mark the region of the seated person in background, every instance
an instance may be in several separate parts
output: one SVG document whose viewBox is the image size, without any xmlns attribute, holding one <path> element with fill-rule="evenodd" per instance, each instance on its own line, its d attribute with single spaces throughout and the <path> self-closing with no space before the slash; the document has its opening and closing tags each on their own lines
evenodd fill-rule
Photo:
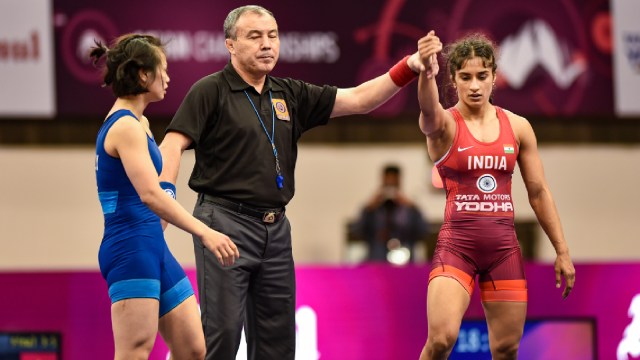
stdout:
<svg viewBox="0 0 640 360">
<path fill-rule="evenodd" d="M 426 236 L 429 231 L 429 225 L 416 205 L 404 195 L 400 189 L 401 181 L 401 170 L 397 165 L 389 164 L 383 168 L 381 186 L 364 208 L 359 219 L 350 225 L 350 232 L 354 235 L 362 238 L 366 241 L 368 248 L 368 261 L 387 261 L 398 264 L 403 264 L 414 259 L 413 250 L 415 243 Z"/>
</svg>

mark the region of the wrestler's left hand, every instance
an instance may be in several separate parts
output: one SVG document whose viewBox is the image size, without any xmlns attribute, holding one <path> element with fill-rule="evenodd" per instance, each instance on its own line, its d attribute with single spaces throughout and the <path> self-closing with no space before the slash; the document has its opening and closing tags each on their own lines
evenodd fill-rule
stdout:
<svg viewBox="0 0 640 360">
<path fill-rule="evenodd" d="M 442 44 L 437 36 L 435 36 L 435 32 L 432 30 L 424 37 L 418 41 L 418 51 L 410 56 L 407 62 L 408 66 L 416 73 L 425 72 L 428 79 L 434 77 L 439 73 L 439 68 L 436 56 L 436 53 L 442 50 Z M 425 52 L 429 54 L 425 56 Z"/>
<path fill-rule="evenodd" d="M 215 255 L 219 263 L 223 266 L 232 266 L 240 256 L 238 248 L 228 236 L 210 228 L 207 228 L 207 231 L 200 238 L 204 246 Z"/>
<path fill-rule="evenodd" d="M 421 64 L 420 70 L 425 72 L 427 79 L 431 79 L 437 75 L 439 71 L 439 65 L 437 59 L 437 53 L 442 51 L 443 45 L 438 36 L 436 36 L 435 31 L 432 30 L 424 37 L 418 40 L 418 60 Z"/>
<path fill-rule="evenodd" d="M 575 284 L 575 269 L 571 259 L 568 254 L 561 254 L 557 256 L 554 266 L 556 281 L 556 288 L 561 288 L 562 279 L 564 276 L 565 283 L 565 287 L 562 296 L 563 300 L 567 298 L 572 290 Z"/>
</svg>

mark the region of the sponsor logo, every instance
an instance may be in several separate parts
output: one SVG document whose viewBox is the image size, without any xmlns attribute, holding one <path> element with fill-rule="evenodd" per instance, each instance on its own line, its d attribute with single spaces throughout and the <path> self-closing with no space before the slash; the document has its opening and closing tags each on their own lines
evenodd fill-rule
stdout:
<svg viewBox="0 0 640 360">
<path fill-rule="evenodd" d="M 484 175 L 479 178 L 477 184 L 479 189 L 485 193 L 481 195 L 479 194 L 459 194 L 455 196 L 454 204 L 457 211 L 474 212 L 514 212 L 511 196 L 510 194 L 497 194 L 491 193 L 497 188 L 495 179 L 490 175 Z"/>
<path fill-rule="evenodd" d="M 513 212 L 513 205 L 511 202 L 511 195 L 507 194 L 485 194 L 481 196 L 477 194 L 464 195 L 456 195 L 456 200 L 453 202 L 456 207 L 456 211 L 466 211 L 489 212 Z"/>
<path fill-rule="evenodd" d="M 513 212 L 513 206 L 511 202 L 455 202 L 456 209 L 457 211 L 478 212 Z"/>
<path fill-rule="evenodd" d="M 456 201 L 462 201 L 466 202 L 471 201 L 481 201 L 479 200 L 488 201 L 511 201 L 511 195 L 507 194 L 485 194 L 481 197 L 480 195 L 476 194 L 458 194 L 455 198 Z"/>
<path fill-rule="evenodd" d="M 462 148 L 459 145 L 458 148 L 458 152 L 462 152 L 469 149 L 473 148 L 475 146 L 470 146 Z"/>
</svg>

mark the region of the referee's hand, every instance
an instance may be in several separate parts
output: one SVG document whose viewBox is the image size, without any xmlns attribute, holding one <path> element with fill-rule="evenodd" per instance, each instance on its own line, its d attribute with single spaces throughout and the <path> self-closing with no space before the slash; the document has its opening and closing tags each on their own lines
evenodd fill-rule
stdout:
<svg viewBox="0 0 640 360">
<path fill-rule="evenodd" d="M 226 266 L 234 265 L 234 263 L 240 256 L 238 249 L 228 236 L 212 229 L 210 229 L 201 239 L 204 246 L 214 254 L 221 265 Z"/>
</svg>

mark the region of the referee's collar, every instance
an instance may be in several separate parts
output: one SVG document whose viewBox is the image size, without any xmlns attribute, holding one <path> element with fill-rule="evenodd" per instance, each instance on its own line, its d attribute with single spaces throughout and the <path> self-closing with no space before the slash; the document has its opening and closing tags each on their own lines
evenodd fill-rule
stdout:
<svg viewBox="0 0 640 360">
<path fill-rule="evenodd" d="M 229 61 L 223 70 L 223 73 L 228 82 L 230 86 L 232 91 L 241 91 L 245 90 L 249 88 L 254 89 L 254 87 L 250 85 L 245 81 L 241 77 Z M 283 91 L 283 89 L 278 83 L 273 81 L 271 76 L 267 75 L 265 81 L 263 89 L 263 93 L 268 90 L 277 91 Z"/>
</svg>

